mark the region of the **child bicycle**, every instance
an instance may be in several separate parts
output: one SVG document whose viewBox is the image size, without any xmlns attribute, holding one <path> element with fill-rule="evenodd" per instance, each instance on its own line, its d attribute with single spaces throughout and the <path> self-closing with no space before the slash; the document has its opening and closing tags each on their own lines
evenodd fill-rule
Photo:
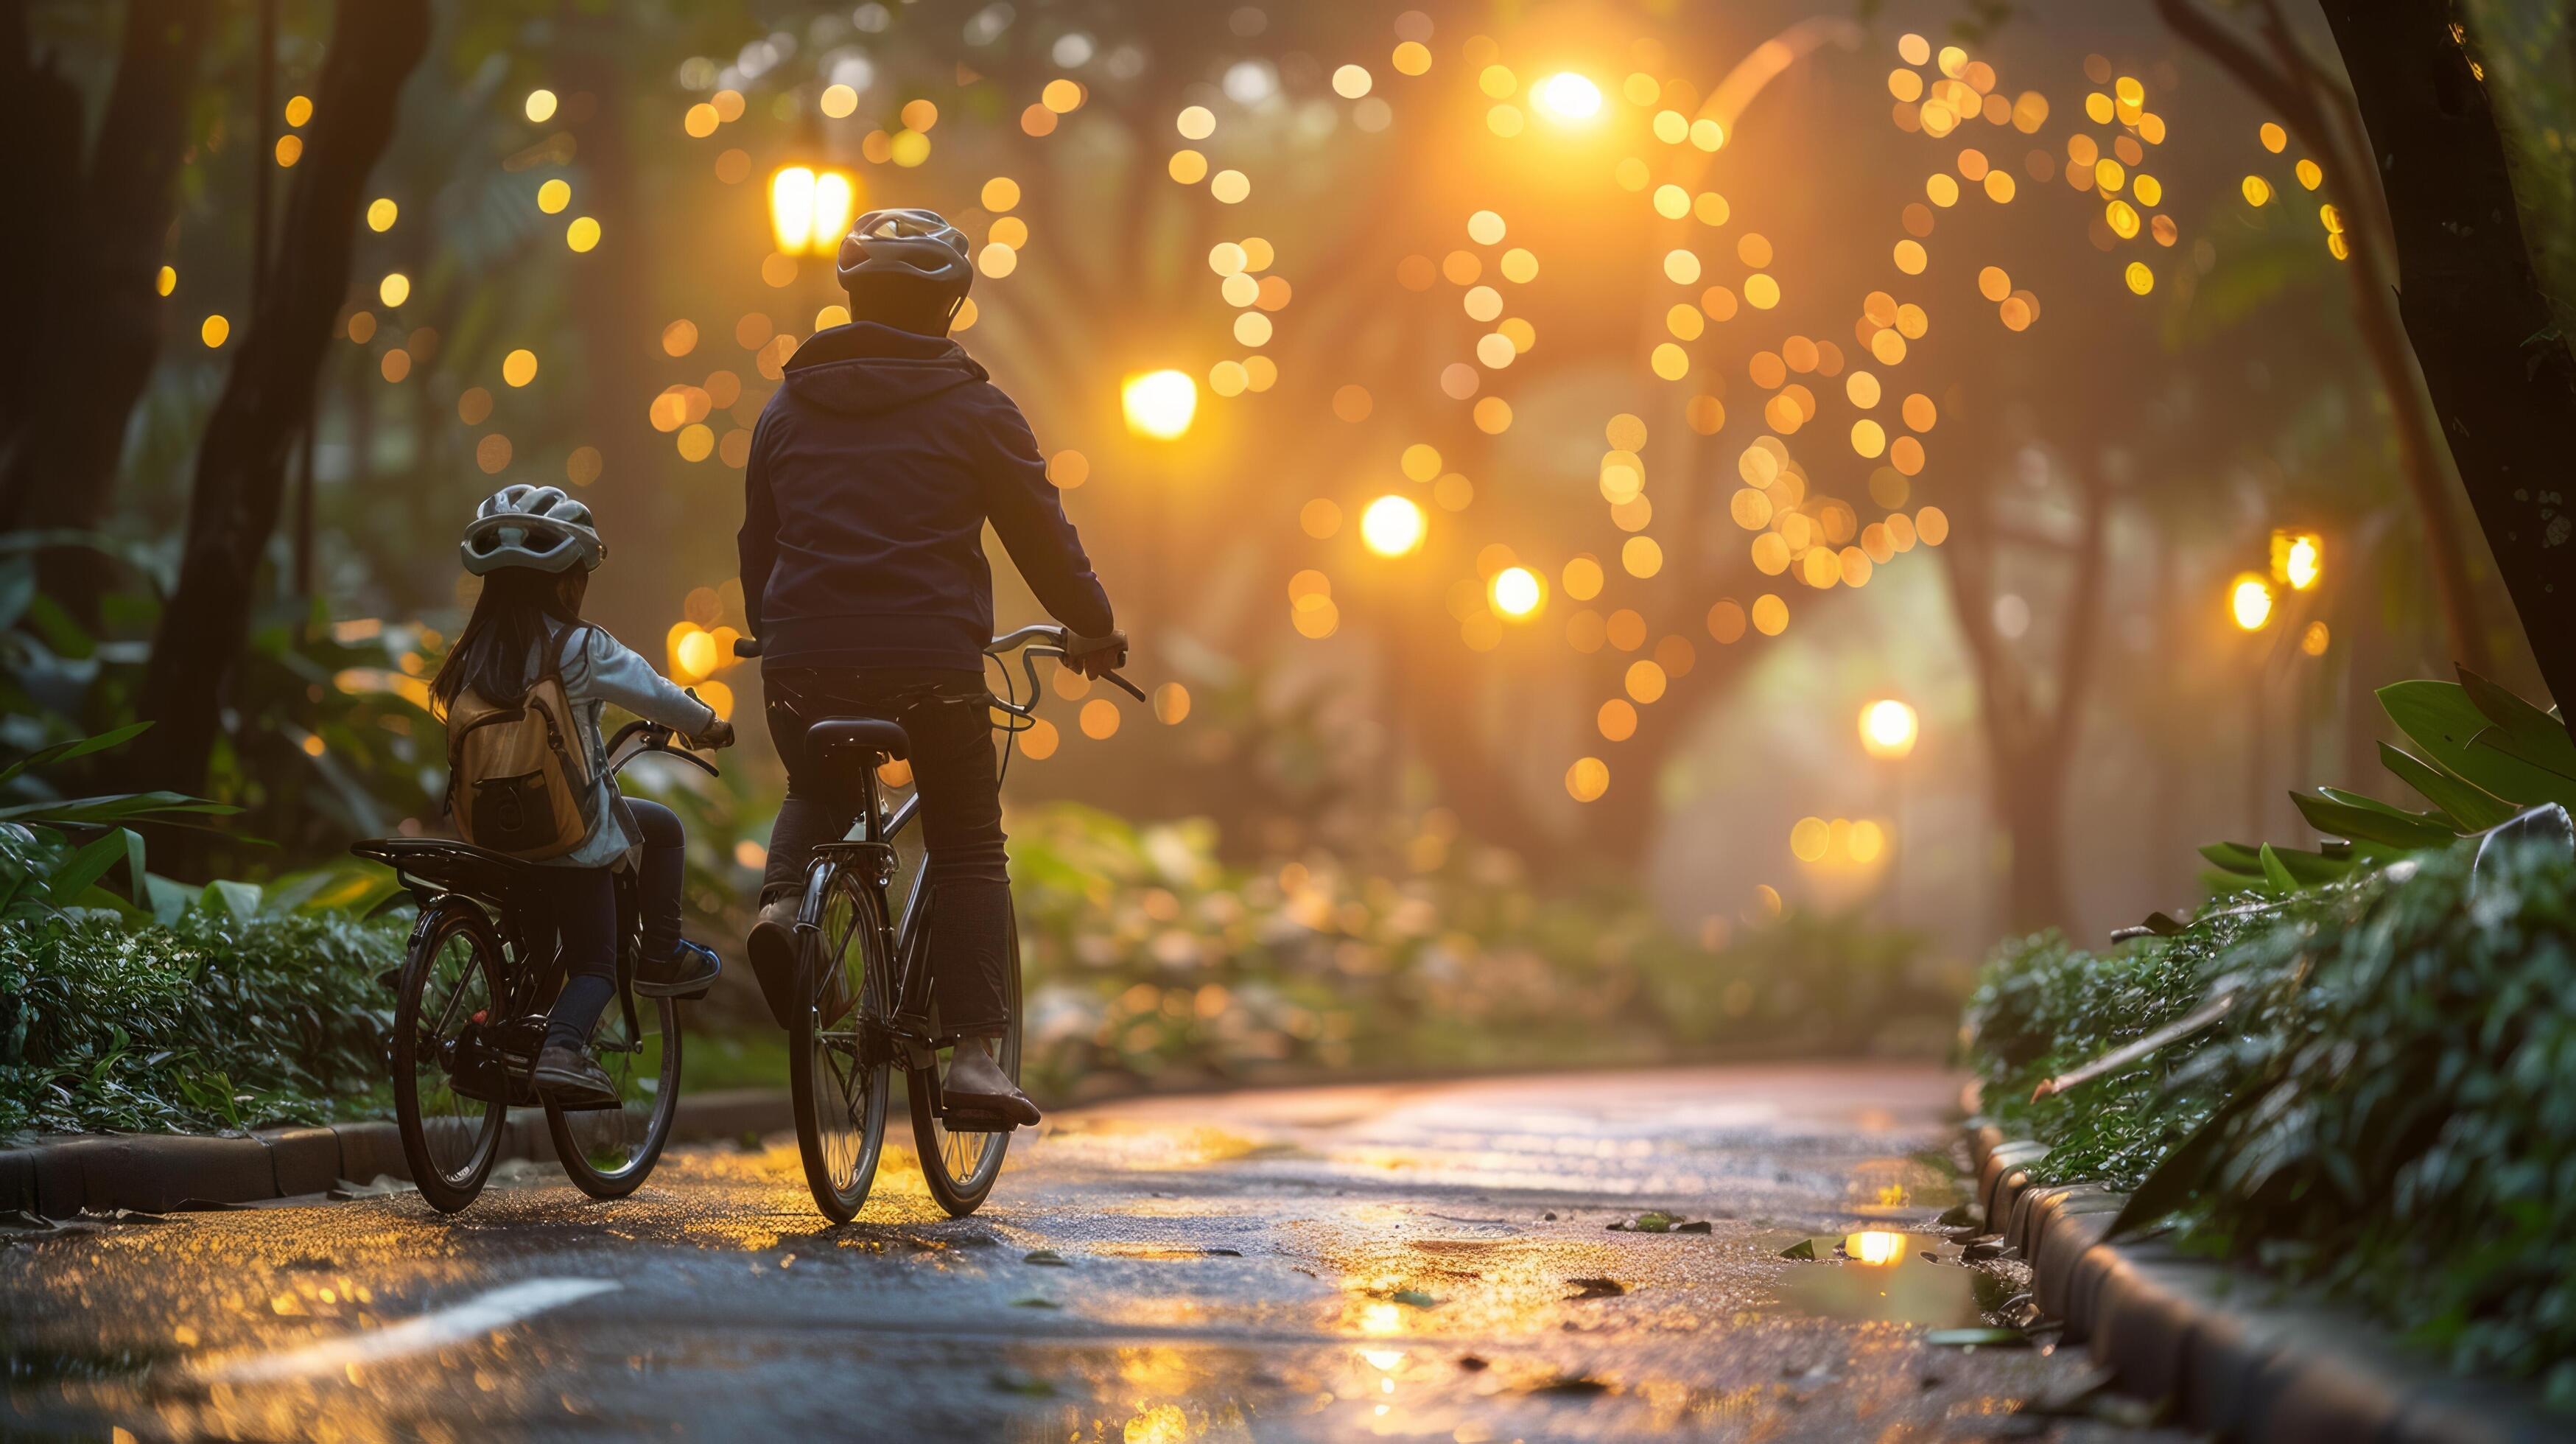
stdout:
<svg viewBox="0 0 2576 1444">
<path fill-rule="evenodd" d="M 574 1184 L 596 1199 L 624 1198 L 649 1175 L 669 1138 L 679 1091 L 682 1052 L 678 997 L 639 997 L 633 986 L 642 946 L 634 874 L 618 872 L 616 995 L 602 1016 L 592 1045 L 618 1096 L 615 1104 L 567 1105 L 536 1090 L 532 1074 L 566 967 L 549 916 L 542 866 L 456 840 L 394 838 L 360 842 L 351 851 L 392 867 L 421 908 L 402 966 L 390 976 L 397 995 L 395 1022 L 384 1042 L 403 1151 L 421 1195 L 441 1212 L 459 1212 L 480 1194 L 496 1161 L 508 1107 L 543 1104 L 557 1157 Z M 716 766 L 673 743 L 672 729 L 638 720 L 619 730 L 606 749 L 610 776 L 646 752 L 675 757 L 718 776 Z"/>
<path fill-rule="evenodd" d="M 852 1220 L 869 1194 L 882 1150 L 892 1071 L 901 1065 L 920 1165 L 932 1197 L 952 1216 L 965 1217 L 985 1201 L 1001 1168 L 1013 1124 L 1005 1118 L 966 1110 L 942 1097 L 943 1055 L 960 1041 L 938 1021 L 933 995 L 927 869 L 916 866 L 904 881 L 901 912 L 889 906 L 902 868 L 895 842 L 921 814 L 918 793 L 889 808 L 880 791 L 879 767 L 908 757 L 909 739 L 898 722 L 872 717 L 834 717 L 817 722 L 805 733 L 810 752 L 854 798 L 860 836 L 820 846 L 807 873 L 796 923 L 799 1005 L 790 1010 L 789 1080 L 806 1179 L 820 1211 L 836 1223 Z M 1036 659 L 1093 653 L 1102 647 L 1054 625 L 1032 625 L 991 640 L 984 653 L 999 660 L 1016 650 L 1030 690 L 1025 702 L 1005 660 L 1002 671 L 1009 697 L 987 697 L 990 706 L 1010 719 L 1000 730 L 1016 733 L 1034 718 L 1040 692 Z M 1011 927 L 1004 976 L 1008 1022 L 993 1056 L 1015 1084 L 1021 1061 L 1021 993 L 1016 925 Z M 1142 702 L 1145 693 L 1113 670 L 1101 674 Z M 737 641 L 737 655 L 758 656 L 758 641 Z M 1108 639 L 1123 655 L 1124 637 Z"/>
</svg>

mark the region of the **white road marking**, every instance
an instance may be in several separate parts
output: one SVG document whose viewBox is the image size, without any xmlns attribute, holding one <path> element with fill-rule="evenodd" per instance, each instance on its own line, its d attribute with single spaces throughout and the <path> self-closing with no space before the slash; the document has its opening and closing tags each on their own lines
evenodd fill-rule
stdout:
<svg viewBox="0 0 2576 1444">
<path fill-rule="evenodd" d="M 196 1365 L 193 1372 L 211 1382 L 257 1383 L 341 1373 L 351 1365 L 376 1363 L 475 1339 L 549 1310 L 622 1287 L 617 1282 L 590 1278 L 539 1278 L 512 1284 L 453 1306 L 386 1327 L 326 1340 L 281 1353 Z"/>
</svg>

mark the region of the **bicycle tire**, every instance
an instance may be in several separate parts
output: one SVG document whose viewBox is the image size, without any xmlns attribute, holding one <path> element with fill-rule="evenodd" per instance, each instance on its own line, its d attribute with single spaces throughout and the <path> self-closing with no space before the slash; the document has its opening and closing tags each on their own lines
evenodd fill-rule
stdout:
<svg viewBox="0 0 2576 1444">
<path fill-rule="evenodd" d="M 400 978 L 389 1056 L 399 1138 L 413 1181 L 425 1200 L 441 1213 L 457 1213 L 479 1196 L 498 1157 L 507 1108 L 502 1099 L 475 1100 L 454 1091 L 447 1070 L 455 1033 L 474 1020 L 488 1021 L 501 1000 L 502 947 L 484 913 L 471 903 L 449 900 L 433 904 L 417 925 Z M 454 984 L 442 990 L 425 1034 L 423 1018 L 439 978 L 453 975 Z M 443 963 L 456 943 L 464 945 L 452 968 Z M 480 987 L 479 1008 L 471 989 Z"/>
<path fill-rule="evenodd" d="M 854 1219 L 869 1194 L 882 1152 L 891 1069 L 887 1062 L 861 1063 L 858 1033 L 861 1020 L 885 1017 L 889 977 L 882 923 L 882 903 L 874 888 L 845 866 L 826 864 L 814 872 L 799 910 L 800 1005 L 790 1017 L 789 1072 L 799 1149 L 810 1190 L 822 1215 L 837 1225 Z"/>
<path fill-rule="evenodd" d="M 988 1197 L 1002 1167 L 1011 1133 L 951 1133 L 938 1118 L 929 1101 L 933 1091 L 925 1070 L 908 1071 L 907 1093 L 921 1169 L 931 1195 L 950 1216 L 963 1218 L 977 1210 Z M 1015 1084 L 1020 1077 L 1022 1020 L 1020 964 L 1015 909 L 1010 914 L 1005 990 L 1008 1021 L 997 1060 Z"/>
<path fill-rule="evenodd" d="M 607 1200 L 629 1196 L 652 1171 L 669 1139 L 676 1113 L 682 1064 L 682 1038 L 677 998 L 637 997 L 637 1026 L 646 1036 L 645 1054 L 628 1053 L 594 1045 L 597 1057 L 629 1104 L 614 1110 L 566 1110 L 546 1098 L 545 1112 L 557 1159 L 575 1186 L 594 1199 Z M 593 1037 L 607 1043 L 626 1043 L 624 1002 L 612 997 Z M 647 1075 L 640 1065 L 648 1058 L 652 1071 Z"/>
</svg>

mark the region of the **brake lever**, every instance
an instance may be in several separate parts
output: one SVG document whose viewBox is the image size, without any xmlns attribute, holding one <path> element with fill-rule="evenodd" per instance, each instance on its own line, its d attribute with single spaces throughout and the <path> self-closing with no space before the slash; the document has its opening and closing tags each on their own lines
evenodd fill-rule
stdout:
<svg viewBox="0 0 2576 1444">
<path fill-rule="evenodd" d="M 1101 674 L 1102 678 L 1115 684 L 1140 702 L 1149 701 L 1147 694 L 1117 671 L 1111 670 Z"/>
</svg>

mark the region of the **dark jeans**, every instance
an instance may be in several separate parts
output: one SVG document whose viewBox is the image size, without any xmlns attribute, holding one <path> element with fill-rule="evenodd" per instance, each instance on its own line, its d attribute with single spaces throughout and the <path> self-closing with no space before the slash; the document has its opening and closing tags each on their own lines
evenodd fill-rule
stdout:
<svg viewBox="0 0 2576 1444">
<path fill-rule="evenodd" d="M 805 734 L 815 722 L 835 717 L 866 716 L 894 720 L 907 732 L 927 857 L 934 995 L 943 1030 L 969 1036 L 999 1036 L 1009 1023 L 1005 988 L 1010 922 L 1007 855 L 1001 818 L 996 759 L 982 673 L 947 669 L 763 668 L 766 714 L 774 744 L 788 771 L 788 789 L 774 826 L 762 888 L 763 901 L 800 892 L 816 845 L 843 839 L 857 818 L 856 786 L 831 775 L 806 751 Z"/>
<path fill-rule="evenodd" d="M 547 1044 L 585 1044 L 615 990 L 615 954 L 622 932 L 612 868 L 544 868 L 555 925 L 565 956 L 568 976 L 549 1015 Z M 623 801 L 641 845 L 636 882 L 645 957 L 666 958 L 679 944 L 685 837 L 680 819 L 670 808 L 642 798 Z"/>
</svg>

